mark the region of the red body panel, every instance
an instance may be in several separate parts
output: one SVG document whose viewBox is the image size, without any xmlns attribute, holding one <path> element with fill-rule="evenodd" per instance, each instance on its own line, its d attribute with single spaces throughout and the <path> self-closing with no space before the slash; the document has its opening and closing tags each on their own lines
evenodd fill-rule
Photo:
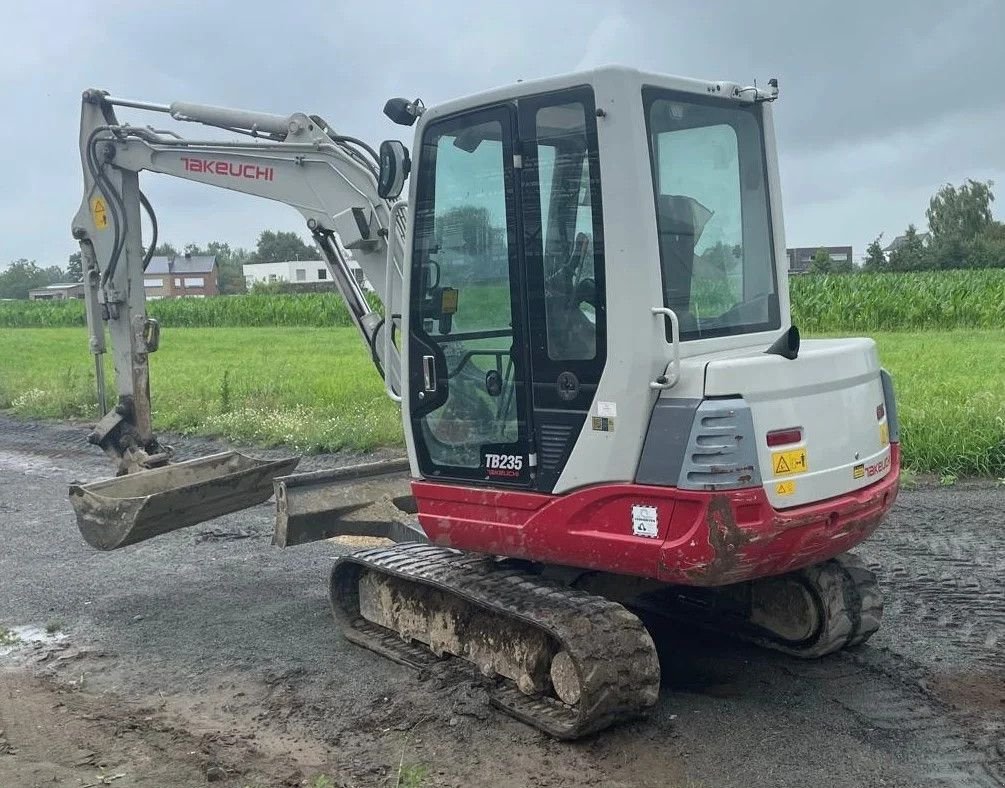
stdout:
<svg viewBox="0 0 1005 788">
<path fill-rule="evenodd" d="M 762 487 L 722 492 L 703 492 L 625 483 L 594 486 L 561 496 L 418 481 L 412 483 L 421 525 L 432 543 L 473 551 L 650 578 L 679 585 L 718 586 L 786 572 L 817 563 L 851 549 L 872 534 L 896 498 L 899 482 L 899 445 L 891 445 L 891 472 L 877 483 L 848 494 L 817 503 L 780 511 L 771 507 Z M 633 535 L 632 507 L 638 505 L 657 507 L 658 530 L 656 538 Z"/>
</svg>

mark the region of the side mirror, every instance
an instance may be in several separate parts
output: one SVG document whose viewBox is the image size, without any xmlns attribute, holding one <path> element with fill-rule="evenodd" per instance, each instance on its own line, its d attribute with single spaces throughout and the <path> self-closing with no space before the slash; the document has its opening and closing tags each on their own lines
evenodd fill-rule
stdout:
<svg viewBox="0 0 1005 788">
<path fill-rule="evenodd" d="M 410 172 L 411 162 L 407 148 L 400 141 L 388 140 L 381 143 L 379 150 L 379 162 L 378 193 L 381 198 L 388 199 L 393 199 L 399 196 L 403 188 L 405 180 Z"/>
<path fill-rule="evenodd" d="M 390 120 L 399 125 L 412 126 L 421 113 L 418 100 L 414 102 L 398 97 L 389 99 L 385 104 L 383 112 Z"/>
</svg>

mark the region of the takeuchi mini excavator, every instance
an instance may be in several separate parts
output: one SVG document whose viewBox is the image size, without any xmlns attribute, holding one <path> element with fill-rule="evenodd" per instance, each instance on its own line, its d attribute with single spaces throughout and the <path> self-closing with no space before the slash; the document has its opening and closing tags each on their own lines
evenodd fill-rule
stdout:
<svg viewBox="0 0 1005 788">
<path fill-rule="evenodd" d="M 329 582 L 334 613 L 348 639 L 408 666 L 463 668 L 466 662 L 485 675 L 494 705 L 560 739 L 576 738 L 642 712 L 657 700 L 661 671 L 652 639 L 636 614 L 648 609 L 808 659 L 860 644 L 879 628 L 882 605 L 875 576 L 848 551 L 873 533 L 896 498 L 899 472 L 898 427 L 892 385 L 869 338 L 801 340 L 791 321 L 779 183 L 771 110 L 779 87 L 703 81 L 607 68 L 503 87 L 427 109 L 420 100 L 389 99 L 383 111 L 395 123 L 416 128 L 412 152 L 395 140 L 374 149 L 314 114 L 279 115 L 183 103 L 155 104 L 88 90 L 83 95 L 80 140 L 85 195 L 72 227 L 82 251 L 88 324 L 102 414 L 90 438 L 118 464 L 116 478 L 70 487 L 79 526 L 88 544 L 109 551 L 277 497 L 276 545 L 287 546 L 350 533 L 391 539 L 337 560 Z M 233 452 L 176 463 L 152 430 L 148 359 L 160 343 L 160 326 L 145 313 L 144 281 L 158 226 L 137 178 L 145 170 L 282 202 L 301 212 L 391 398 L 400 405 L 408 458 L 295 475 L 296 459 L 258 460 Z M 201 138 L 149 125 L 152 112 L 202 126 Z M 114 393 L 102 374 L 107 335 L 115 366 Z M 359 265 L 383 307 L 373 310 L 354 271 Z M 120 122 L 116 112 L 145 112 L 141 126 Z M 141 241 L 141 212 L 148 213 L 153 238 Z"/>
</svg>

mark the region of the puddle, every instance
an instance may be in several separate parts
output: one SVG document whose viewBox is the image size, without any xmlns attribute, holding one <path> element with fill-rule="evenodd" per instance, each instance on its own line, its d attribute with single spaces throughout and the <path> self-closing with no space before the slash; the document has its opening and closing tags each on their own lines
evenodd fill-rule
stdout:
<svg viewBox="0 0 1005 788">
<path fill-rule="evenodd" d="M 70 471 L 49 459 L 35 455 L 4 451 L 0 451 L 0 471 L 13 471 L 24 474 L 52 478 L 67 475 Z"/>
</svg>

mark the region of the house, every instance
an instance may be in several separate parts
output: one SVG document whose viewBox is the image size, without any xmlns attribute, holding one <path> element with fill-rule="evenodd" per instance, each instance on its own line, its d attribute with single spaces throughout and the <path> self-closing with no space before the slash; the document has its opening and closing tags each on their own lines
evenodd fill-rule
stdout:
<svg viewBox="0 0 1005 788">
<path fill-rule="evenodd" d="M 175 256 L 153 256 L 144 272 L 144 286 L 147 300 L 153 300 L 163 298 L 215 296 L 219 293 L 217 261 L 215 255 L 195 256 L 188 254 Z"/>
<path fill-rule="evenodd" d="M 889 245 L 883 250 L 885 254 L 889 255 L 892 252 L 899 250 L 906 242 L 907 235 L 899 235 L 893 239 Z M 931 236 L 931 232 L 917 232 L 917 238 L 921 241 L 922 245 L 927 245 L 929 243 Z"/>
<path fill-rule="evenodd" d="M 83 283 L 55 283 L 42 288 L 33 289 L 29 291 L 29 300 L 57 300 L 80 299 L 84 299 L 84 287 Z"/>
<path fill-rule="evenodd" d="M 802 274 L 810 271 L 813 259 L 819 249 L 824 249 L 828 252 L 833 263 L 847 263 L 853 261 L 853 246 L 816 246 L 814 247 L 806 247 L 790 248 L 786 250 L 789 268 L 789 274 Z"/>
<path fill-rule="evenodd" d="M 328 285 L 334 290 L 334 284 L 331 280 L 327 264 L 320 260 L 296 260 L 279 262 L 243 264 L 243 268 L 246 284 L 249 289 L 256 283 L 282 282 L 298 285 L 303 285 L 305 290 L 329 289 L 323 286 Z M 366 280 L 362 268 L 351 258 L 348 263 L 355 279 L 366 291 L 373 289 Z"/>
</svg>

